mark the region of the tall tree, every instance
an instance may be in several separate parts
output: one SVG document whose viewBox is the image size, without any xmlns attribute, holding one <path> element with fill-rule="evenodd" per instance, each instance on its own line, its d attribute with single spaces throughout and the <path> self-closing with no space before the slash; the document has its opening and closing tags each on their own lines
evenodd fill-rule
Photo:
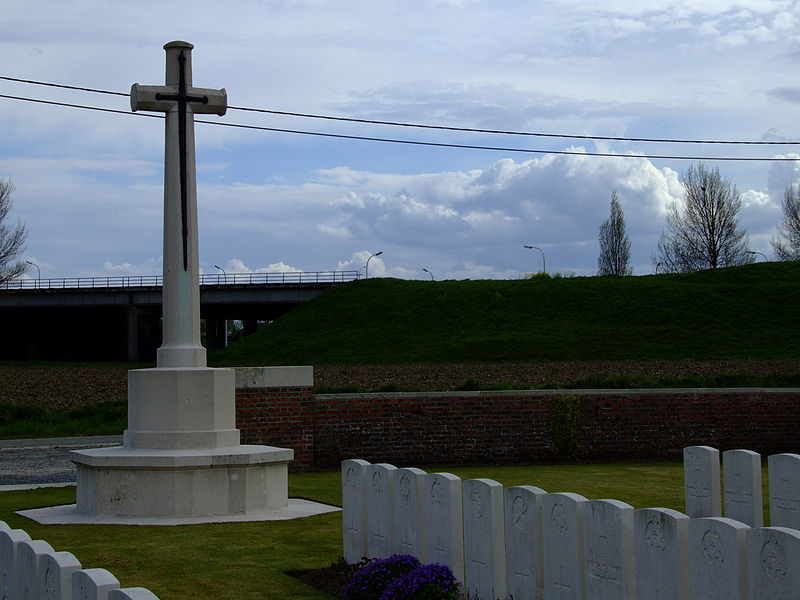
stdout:
<svg viewBox="0 0 800 600">
<path fill-rule="evenodd" d="M 680 177 L 685 190 L 682 207 L 675 203 L 668 210 L 665 228 L 660 237 L 653 260 L 663 272 L 689 272 L 705 269 L 745 264 L 752 262 L 752 256 L 749 252 L 749 239 L 746 233 L 740 226 L 738 214 L 741 207 L 741 197 L 736 187 L 732 185 L 729 179 L 723 179 L 718 168 L 710 169 L 700 162 L 697 167 L 692 166 Z"/>
<path fill-rule="evenodd" d="M 771 243 L 778 258 L 783 261 L 800 260 L 800 188 L 793 184 L 786 189 L 782 203 L 784 218 L 778 227 L 776 236 L 772 238 Z"/>
<path fill-rule="evenodd" d="M 13 182 L 9 179 L 0 179 L 0 285 L 20 275 L 26 270 L 27 266 L 25 262 L 17 258 L 24 249 L 27 233 L 24 225 L 18 222 L 14 226 L 8 223 L 9 214 L 12 207 L 12 195 L 14 188 Z"/>
<path fill-rule="evenodd" d="M 630 257 L 630 239 L 627 235 L 623 211 L 615 189 L 611 197 L 609 218 L 600 225 L 599 238 L 600 252 L 598 258 L 599 275 L 627 276 L 632 274 L 632 269 L 629 265 Z"/>
</svg>

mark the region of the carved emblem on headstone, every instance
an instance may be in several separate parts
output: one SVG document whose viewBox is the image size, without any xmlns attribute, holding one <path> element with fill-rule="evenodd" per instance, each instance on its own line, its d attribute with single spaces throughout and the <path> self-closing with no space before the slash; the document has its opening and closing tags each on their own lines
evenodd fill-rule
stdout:
<svg viewBox="0 0 800 600">
<path fill-rule="evenodd" d="M 471 496 L 472 510 L 472 514 L 475 519 L 480 519 L 483 514 L 483 499 L 479 489 L 473 489 Z"/>
<path fill-rule="evenodd" d="M 724 548 L 717 532 L 713 530 L 707 530 L 704 534 L 701 541 L 703 557 L 707 564 L 713 568 L 718 568 L 724 563 L 725 557 Z"/>
<path fill-rule="evenodd" d="M 408 504 L 410 499 L 410 482 L 407 474 L 404 473 L 401 478 L 399 484 L 399 494 L 404 504 Z"/>
<path fill-rule="evenodd" d="M 663 521 L 659 518 L 654 518 L 647 523 L 645 529 L 645 539 L 648 550 L 653 554 L 657 554 L 665 551 L 665 538 Z"/>
<path fill-rule="evenodd" d="M 525 525 L 527 518 L 526 512 L 527 514 L 528 507 L 523 498 L 524 497 L 518 495 L 514 497 L 512 504 L 512 515 L 514 524 L 518 529 L 522 529 Z"/>
<path fill-rule="evenodd" d="M 372 479 L 372 483 L 374 492 L 378 495 L 382 495 L 384 492 L 384 486 L 382 473 L 379 471 L 374 471 Z"/>
<path fill-rule="evenodd" d="M 566 516 L 566 506 L 561 502 L 556 502 L 551 509 L 551 520 L 554 527 L 559 533 L 565 533 L 569 528 L 568 522 Z"/>
<path fill-rule="evenodd" d="M 357 478 L 355 470 L 353 467 L 349 467 L 346 472 L 346 477 L 347 485 L 349 489 L 356 489 L 356 480 Z"/>
<path fill-rule="evenodd" d="M 760 555 L 761 568 L 770 579 L 776 582 L 779 582 L 784 579 L 787 570 L 785 553 L 779 543 L 773 539 L 769 539 L 762 547 Z"/>
<path fill-rule="evenodd" d="M 56 597 L 56 589 L 55 574 L 51 566 L 52 565 L 48 565 L 44 575 L 44 597 L 48 600 L 54 600 Z"/>
<path fill-rule="evenodd" d="M 443 493 L 441 489 L 441 485 L 439 481 L 435 480 L 431 487 L 430 494 L 432 502 L 436 506 L 442 506 L 444 503 L 444 498 Z"/>
</svg>

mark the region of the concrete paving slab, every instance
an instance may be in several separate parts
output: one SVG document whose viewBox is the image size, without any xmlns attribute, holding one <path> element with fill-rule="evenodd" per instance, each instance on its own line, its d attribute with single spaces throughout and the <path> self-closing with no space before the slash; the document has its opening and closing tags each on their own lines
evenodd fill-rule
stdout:
<svg viewBox="0 0 800 600">
<path fill-rule="evenodd" d="M 184 517 L 122 517 L 111 515 L 91 515 L 78 512 L 75 504 L 19 511 L 18 514 L 42 524 L 94 524 L 167 526 L 215 523 L 268 521 L 288 520 L 341 511 L 338 507 L 300 499 L 290 499 L 287 507 L 275 510 L 259 511 L 235 515 Z"/>
</svg>

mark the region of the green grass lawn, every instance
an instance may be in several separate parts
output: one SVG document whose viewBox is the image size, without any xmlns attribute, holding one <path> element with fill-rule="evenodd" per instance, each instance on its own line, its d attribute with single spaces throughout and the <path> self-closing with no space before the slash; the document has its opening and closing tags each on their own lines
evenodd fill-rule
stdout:
<svg viewBox="0 0 800 600">
<path fill-rule="evenodd" d="M 12 527 L 25 529 L 33 539 L 44 539 L 56 549 L 71 551 L 86 568 L 101 567 L 109 570 L 120 580 L 123 587 L 142 586 L 150 589 L 163 600 L 193 598 L 213 600 L 234 599 L 282 600 L 292 598 L 315 600 L 332 598 L 287 575 L 287 571 L 326 567 L 341 555 L 342 533 L 340 512 L 290 521 L 218 524 L 167 527 L 88 525 L 41 525 L 14 513 L 18 510 L 75 502 L 75 488 L 54 488 L 37 490 L 0 493 L 0 518 Z M 636 508 L 663 507 L 684 510 L 683 467 L 677 462 L 633 463 L 519 466 L 515 467 L 426 467 L 427 472 L 448 471 L 464 479 L 482 477 L 494 479 L 505 485 L 535 485 L 551 492 L 575 492 L 590 498 L 613 498 L 628 502 Z M 341 503 L 340 472 L 290 474 L 289 495 L 337 505 Z"/>
</svg>

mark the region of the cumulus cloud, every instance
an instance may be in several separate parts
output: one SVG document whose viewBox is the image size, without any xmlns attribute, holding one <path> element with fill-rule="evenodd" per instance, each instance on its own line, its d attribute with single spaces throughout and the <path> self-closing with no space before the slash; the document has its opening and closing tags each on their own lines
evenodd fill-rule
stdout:
<svg viewBox="0 0 800 600">
<path fill-rule="evenodd" d="M 284 253 L 291 254 L 303 243 L 313 240 L 312 246 L 340 253 L 356 240 L 376 249 L 352 251 L 336 262 L 335 268 L 362 270 L 369 256 L 381 248 L 386 252 L 370 261 L 370 275 L 409 273 L 419 276 L 422 266 L 438 272 L 442 277 L 485 276 L 505 277 L 511 273 L 530 270 L 527 257 L 518 249 L 531 243 L 548 247 L 552 266 L 578 272 L 595 263 L 594 250 L 599 224 L 606 218 L 612 190 L 617 190 L 629 227 L 639 235 L 653 237 L 660 229 L 666 207 L 683 195 L 676 171 L 668 168 L 658 168 L 646 159 L 619 156 L 600 159 L 579 155 L 550 156 L 524 161 L 501 159 L 478 169 L 409 175 L 385 174 L 339 168 L 333 185 L 327 172 L 315 186 L 316 196 L 299 215 L 278 213 L 269 217 L 283 222 L 281 227 L 295 232 L 297 240 L 278 234 Z M 249 218 L 249 203 L 245 197 L 240 211 L 235 193 L 226 201 L 226 220 L 234 230 L 241 231 L 238 220 Z M 283 186 L 280 193 L 292 197 L 297 193 Z M 264 186 L 261 195 L 271 195 L 272 186 Z M 351 182 L 346 193 L 341 192 L 342 181 Z M 643 257 L 651 250 L 639 249 Z"/>
</svg>

